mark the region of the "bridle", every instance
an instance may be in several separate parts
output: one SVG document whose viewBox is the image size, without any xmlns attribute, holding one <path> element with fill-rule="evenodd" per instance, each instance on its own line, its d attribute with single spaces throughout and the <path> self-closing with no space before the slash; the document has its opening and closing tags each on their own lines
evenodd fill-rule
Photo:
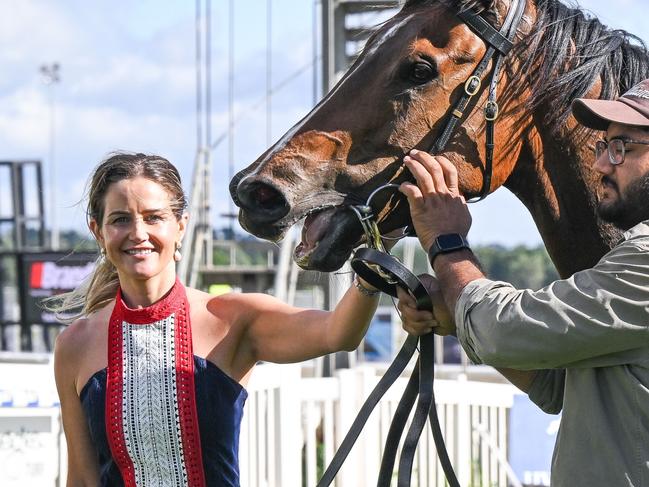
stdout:
<svg viewBox="0 0 649 487">
<path fill-rule="evenodd" d="M 485 132 L 486 138 L 485 164 L 483 174 L 483 184 L 479 194 L 471 201 L 479 201 L 483 199 L 489 194 L 493 170 L 493 161 L 495 145 L 495 123 L 500 113 L 500 108 L 497 102 L 497 85 L 505 58 L 513 46 L 513 41 L 525 9 L 526 0 L 513 0 L 500 31 L 496 30 L 482 17 L 468 10 L 458 12 L 458 17 L 479 37 L 487 44 L 487 51 L 469 78 L 465 81 L 463 94 L 453 107 L 444 128 L 429 151 L 433 154 L 438 154 L 443 152 L 458 125 L 461 121 L 471 101 L 480 91 L 483 83 L 482 78 L 493 59 L 493 67 L 491 72 L 488 99 L 484 107 L 486 126 Z"/>
<path fill-rule="evenodd" d="M 416 401 L 415 411 L 403 444 L 399 461 L 397 487 L 409 487 L 416 448 L 425 425 L 429 421 L 440 461 L 450 487 L 460 487 L 445 447 L 434 399 L 434 334 L 418 337 L 409 335 L 392 363 L 366 400 L 317 487 L 326 487 L 331 484 L 379 400 L 402 373 L 419 345 L 420 355 L 395 412 L 387 437 L 376 487 L 390 487 L 399 442 Z M 499 114 L 497 99 L 497 83 L 504 59 L 513 46 L 513 41 L 524 12 L 526 0 L 513 0 L 499 32 L 475 12 L 463 10 L 457 14 L 488 46 L 484 56 L 464 85 L 464 93 L 454 106 L 444 128 L 429 151 L 437 155 L 443 151 L 474 97 L 480 92 L 484 75 L 493 59 L 488 99 L 484 108 L 486 123 L 486 157 L 483 176 L 483 186 L 475 201 L 483 200 L 490 191 L 493 164 L 495 124 Z M 397 184 L 387 184 L 376 189 L 364 204 L 350 207 L 360 219 L 369 247 L 357 250 L 351 261 L 352 268 L 366 281 L 395 298 L 397 285 L 409 290 L 416 299 L 418 309 L 432 311 L 432 304 L 426 288 L 416 276 L 385 251 L 371 205 L 373 195 L 386 188 L 397 187 Z"/>
</svg>

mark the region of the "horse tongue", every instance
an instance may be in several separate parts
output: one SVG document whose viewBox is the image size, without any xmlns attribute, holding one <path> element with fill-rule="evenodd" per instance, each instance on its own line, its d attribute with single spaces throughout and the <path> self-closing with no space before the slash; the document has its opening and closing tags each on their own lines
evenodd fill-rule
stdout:
<svg viewBox="0 0 649 487">
<path fill-rule="evenodd" d="M 326 210 L 310 214 L 305 220 L 302 230 L 301 252 L 304 254 L 312 251 L 317 245 L 325 234 L 328 228 L 336 209 L 329 209 Z"/>
</svg>

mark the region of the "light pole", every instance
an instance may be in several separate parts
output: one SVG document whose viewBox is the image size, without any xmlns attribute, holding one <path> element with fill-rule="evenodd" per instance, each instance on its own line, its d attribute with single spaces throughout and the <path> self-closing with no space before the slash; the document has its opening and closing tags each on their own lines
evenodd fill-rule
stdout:
<svg viewBox="0 0 649 487">
<path fill-rule="evenodd" d="M 49 106 L 50 117 L 49 126 L 49 177 L 51 232 L 51 237 L 50 242 L 52 250 L 59 250 L 60 242 L 56 190 L 56 182 L 57 176 L 55 160 L 55 101 L 54 92 L 55 84 L 60 83 L 60 65 L 54 61 L 54 63 L 41 65 L 40 70 L 44 84 L 48 86 Z"/>
</svg>

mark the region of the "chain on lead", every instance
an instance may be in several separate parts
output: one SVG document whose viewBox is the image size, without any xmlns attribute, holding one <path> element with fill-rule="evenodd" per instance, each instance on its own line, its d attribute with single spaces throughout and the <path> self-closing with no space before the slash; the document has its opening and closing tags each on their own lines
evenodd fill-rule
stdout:
<svg viewBox="0 0 649 487">
<path fill-rule="evenodd" d="M 407 235 L 404 228 L 402 235 L 395 237 L 382 236 L 378 227 L 371 205 L 372 200 L 376 194 L 385 189 L 390 188 L 399 189 L 399 184 L 389 183 L 376 188 L 370 195 L 364 205 L 351 205 L 350 207 L 358 217 L 366 237 L 368 247 L 390 254 L 383 244 L 383 239 L 390 240 L 399 240 Z M 393 284 L 398 283 L 393 276 L 385 272 L 380 266 L 371 265 L 374 271 L 387 281 Z"/>
<path fill-rule="evenodd" d="M 367 205 L 360 205 L 356 206 L 350 206 L 359 219 L 366 237 L 367 246 L 377 250 L 386 251 L 381 240 L 381 235 L 370 207 Z"/>
</svg>

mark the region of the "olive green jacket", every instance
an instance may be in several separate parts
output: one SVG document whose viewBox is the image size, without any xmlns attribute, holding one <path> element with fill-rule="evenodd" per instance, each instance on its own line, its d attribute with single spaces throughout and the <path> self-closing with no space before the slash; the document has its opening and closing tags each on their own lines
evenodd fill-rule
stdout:
<svg viewBox="0 0 649 487">
<path fill-rule="evenodd" d="M 649 220 L 625 232 L 625 238 L 599 261 L 595 267 L 577 273 L 568 279 L 557 281 L 538 291 L 518 290 L 506 283 L 482 279 L 472 282 L 462 291 L 455 310 L 458 338 L 471 360 L 493 366 L 538 371 L 529 390 L 529 398 L 547 413 L 563 413 L 553 457 L 551 486 L 556 487 L 642 487 L 649 486 Z"/>
</svg>

